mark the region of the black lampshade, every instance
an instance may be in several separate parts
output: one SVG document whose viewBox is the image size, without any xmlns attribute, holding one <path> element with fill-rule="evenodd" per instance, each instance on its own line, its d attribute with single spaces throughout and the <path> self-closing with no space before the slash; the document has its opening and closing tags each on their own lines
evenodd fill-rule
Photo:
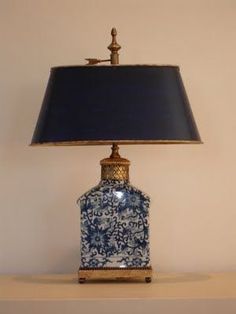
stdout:
<svg viewBox="0 0 236 314">
<path fill-rule="evenodd" d="M 169 143 L 197 143 L 201 142 L 179 71 L 177 66 L 120 65 L 110 66 L 69 66 L 52 68 L 46 92 L 31 144 L 58 145 L 89 145 L 118 143 L 122 144 Z"/>
</svg>

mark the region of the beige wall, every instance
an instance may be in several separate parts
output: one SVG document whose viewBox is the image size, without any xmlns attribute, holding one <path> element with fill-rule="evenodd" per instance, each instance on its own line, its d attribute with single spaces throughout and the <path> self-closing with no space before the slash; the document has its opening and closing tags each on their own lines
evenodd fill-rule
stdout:
<svg viewBox="0 0 236 314">
<path fill-rule="evenodd" d="M 107 57 L 111 26 L 116 26 L 119 32 L 118 40 L 122 46 L 120 62 L 129 64 L 136 63 L 180 64 L 182 74 L 204 145 L 174 146 L 121 146 L 121 154 L 132 161 L 131 174 L 132 183 L 145 191 L 152 197 L 151 218 L 151 244 L 152 262 L 155 269 L 162 271 L 236 271 L 236 200 L 236 165 L 235 161 L 236 103 L 235 91 L 236 75 L 236 44 L 235 40 L 236 24 L 236 0 L 119 0 L 115 1 L 101 0 L 0 0 L 0 186 L 0 273 L 65 272 L 76 271 L 78 265 L 79 239 L 79 210 L 75 205 L 76 198 L 98 182 L 100 173 L 99 160 L 109 154 L 109 147 L 32 148 L 28 147 L 37 118 L 51 65 L 84 64 L 84 57 Z"/>
</svg>

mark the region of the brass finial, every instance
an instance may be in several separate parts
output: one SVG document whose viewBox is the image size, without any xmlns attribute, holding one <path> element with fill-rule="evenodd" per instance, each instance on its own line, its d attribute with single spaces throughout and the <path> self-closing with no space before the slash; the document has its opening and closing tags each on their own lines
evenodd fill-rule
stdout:
<svg viewBox="0 0 236 314">
<path fill-rule="evenodd" d="M 119 64 L 119 56 L 118 52 L 121 48 L 121 47 L 117 42 L 116 40 L 117 32 L 116 28 L 112 28 L 111 32 L 112 38 L 112 42 L 108 47 L 108 48 L 111 52 L 110 56 L 111 58 L 111 64 Z"/>
<path fill-rule="evenodd" d="M 88 58 L 84 59 L 88 62 L 87 65 L 93 65 L 98 64 L 104 62 L 110 61 L 111 64 L 119 64 L 119 56 L 118 52 L 121 47 L 117 42 L 116 39 L 117 34 L 117 30 L 114 28 L 112 28 L 111 32 L 112 38 L 112 42 L 108 47 L 108 48 L 111 52 L 110 57 L 110 59 L 106 59 L 90 58 Z"/>
</svg>

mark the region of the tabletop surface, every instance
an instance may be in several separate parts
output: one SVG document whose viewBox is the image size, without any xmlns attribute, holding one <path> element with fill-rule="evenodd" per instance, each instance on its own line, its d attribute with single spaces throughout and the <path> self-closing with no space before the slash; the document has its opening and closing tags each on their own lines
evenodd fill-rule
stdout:
<svg viewBox="0 0 236 314">
<path fill-rule="evenodd" d="M 163 299 L 236 299 L 236 272 L 230 272 L 228 273 L 161 273 L 155 274 L 152 283 L 138 282 L 116 282 L 112 281 L 100 282 L 87 282 L 83 284 L 77 284 L 77 274 L 56 274 L 34 275 L 4 275 L 0 276 L 0 300 L 47 300 L 51 299 L 62 300 L 68 299 L 75 300 L 99 300 L 108 299 L 112 300 L 127 299 L 145 299 L 143 300 Z"/>
</svg>

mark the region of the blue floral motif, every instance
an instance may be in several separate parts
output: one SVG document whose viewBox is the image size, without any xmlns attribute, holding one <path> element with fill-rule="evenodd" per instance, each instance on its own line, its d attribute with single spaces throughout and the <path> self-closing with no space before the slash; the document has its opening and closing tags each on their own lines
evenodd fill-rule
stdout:
<svg viewBox="0 0 236 314">
<path fill-rule="evenodd" d="M 95 226 L 95 228 L 88 226 L 88 232 L 86 235 L 85 239 L 90 249 L 95 249 L 99 252 L 97 253 L 101 253 L 103 252 L 105 247 L 107 247 L 108 243 L 108 239 L 109 239 L 104 229 L 103 231 L 102 229 Z"/>
<path fill-rule="evenodd" d="M 91 267 L 95 268 L 104 267 L 143 267 L 150 266 L 149 247 L 149 207 L 150 201 L 149 197 L 125 181 L 103 180 L 98 185 L 86 193 L 78 200 L 81 210 L 81 267 Z"/>
</svg>

